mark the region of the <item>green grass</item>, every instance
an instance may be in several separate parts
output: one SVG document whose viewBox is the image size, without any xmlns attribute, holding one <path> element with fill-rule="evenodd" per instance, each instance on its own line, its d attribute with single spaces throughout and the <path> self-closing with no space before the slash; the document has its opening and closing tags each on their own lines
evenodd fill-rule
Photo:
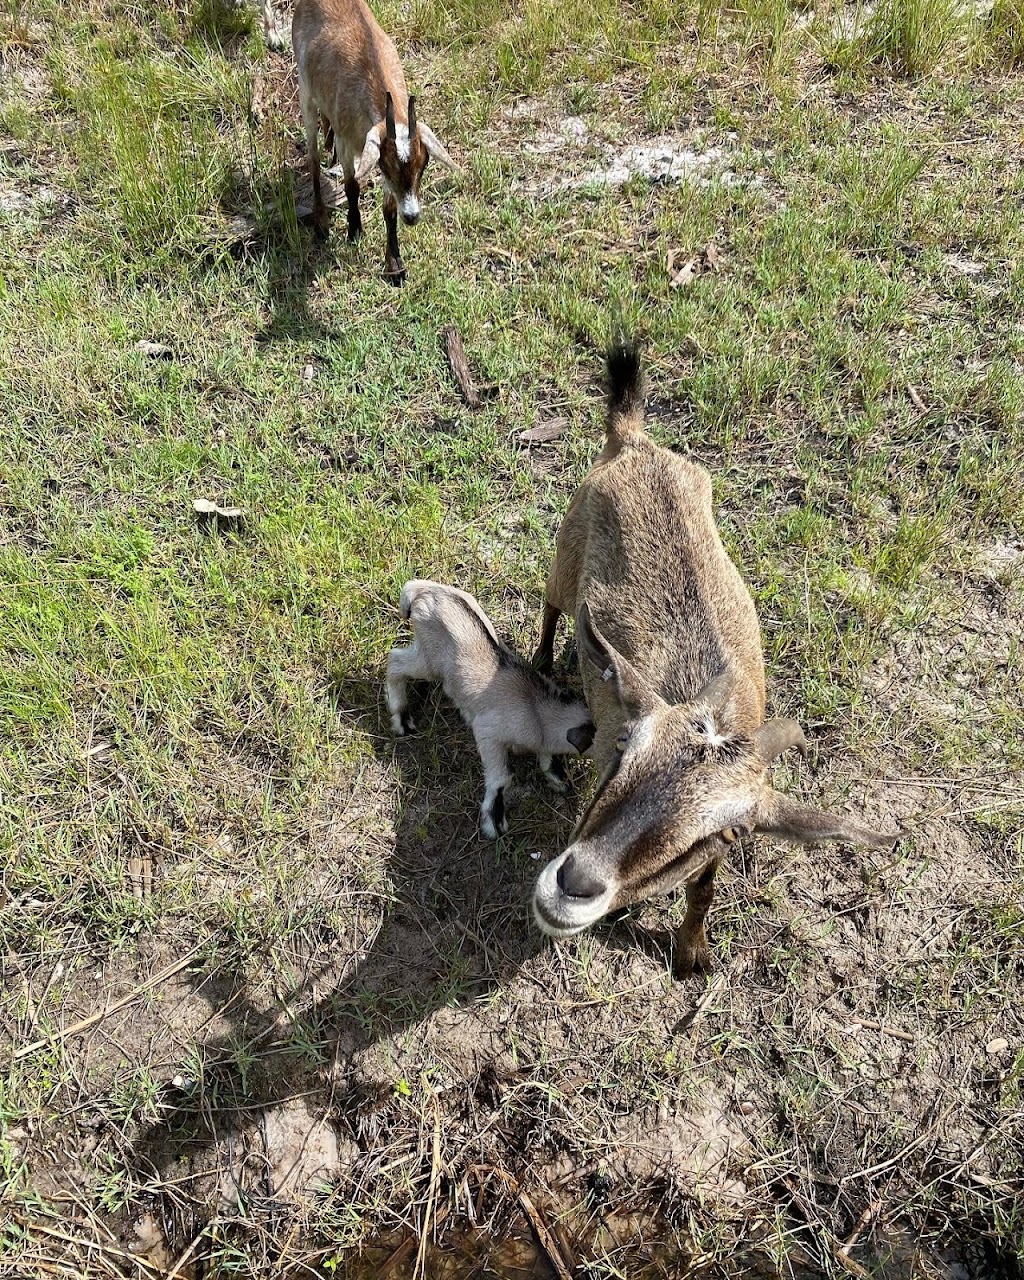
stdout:
<svg viewBox="0 0 1024 1280">
<path fill-rule="evenodd" d="M 442 1204 L 448 1251 L 492 1248 L 519 1213 L 509 1177 L 564 1221 L 591 1275 L 639 1274 L 661 1254 L 793 1269 L 806 1257 L 827 1269 L 876 1189 L 921 1239 L 921 1274 L 952 1231 L 979 1222 L 1005 1254 L 1016 1248 L 1020 1212 L 999 1188 L 1020 1178 L 1020 984 L 1022 621 L 1020 531 L 1024 524 L 1024 176 L 1019 157 L 1020 6 L 998 0 L 985 21 L 938 0 L 892 0 L 840 27 L 839 12 L 747 0 L 738 7 L 431 0 L 381 6 L 428 120 L 466 167 L 459 181 L 428 171 L 423 224 L 402 236 L 411 279 L 400 292 L 382 280 L 383 231 L 376 192 L 367 199 L 364 243 L 346 247 L 339 216 L 323 249 L 297 217 L 305 184 L 285 62 L 267 60 L 251 12 L 227 5 L 24 2 L 0 14 L 0 120 L 9 139 L 0 157 L 0 915 L 4 1034 L 12 1045 L 53 1041 L 0 1073 L 0 1169 L 17 1205 L 3 1241 L 12 1267 L 46 1266 L 57 1229 L 84 1270 L 155 1205 L 167 1208 L 173 1262 L 193 1240 L 212 1270 L 280 1275 L 285 1241 L 309 1270 L 358 1275 L 357 1243 L 380 1264 Z M 530 648 L 559 519 L 600 438 L 600 353 L 615 305 L 644 341 L 654 435 L 710 466 L 724 537 L 758 599 L 774 709 L 809 724 L 817 761 L 784 784 L 835 808 L 868 801 L 911 829 L 897 860 L 769 847 L 726 875 L 710 922 L 722 980 L 695 1016 L 701 992 L 669 983 L 656 939 L 682 908 L 655 903 L 611 929 L 534 955 L 521 904 L 538 862 L 566 839 L 574 812 L 527 784 L 497 853 L 474 840 L 478 782 L 471 740 L 441 700 L 427 699 L 418 741 L 393 747 L 378 702 L 400 582 L 418 572 L 476 591 L 505 635 Z M 238 1220 L 210 1220 L 217 1192 L 202 1155 L 184 1192 L 160 1141 L 237 1129 L 236 1154 L 288 1097 L 304 1097 L 362 1160 L 304 1208 L 274 1207 L 256 1156 L 236 1189 Z M 750 1209 L 724 1208 L 710 1182 L 679 1177 L 657 1218 L 643 1176 L 621 1162 L 638 1134 L 684 1125 L 734 1090 L 758 1107 L 732 1173 L 749 1179 Z M 697 151 L 720 145 L 738 182 L 563 186 L 625 143 L 665 132 Z M 462 333 L 478 383 L 497 388 L 476 414 L 458 401 L 438 339 L 445 323 Z M 192 964 L 65 1045 L 58 1034 L 196 948 Z M 942 1145 L 918 1148 L 875 1189 L 856 1180 L 931 1124 L 931 1106 L 951 1106 Z M 665 262 L 715 241 L 721 268 L 673 290 Z M 995 1116 L 988 1190 L 963 1176 L 981 1116 Z M 522 145 L 571 113 L 588 127 L 582 146 L 531 152 Z M 245 508 L 237 532 L 201 531 L 191 509 L 198 496 Z M 527 452 L 518 431 L 554 417 L 567 422 L 559 441 Z M 858 1014 L 917 1034 L 907 1042 L 843 1031 Z M 868 1265 L 900 1245 L 881 1228 L 854 1251 Z M 248 248 L 233 242 L 228 221 L 241 212 L 256 225 Z M 827 1201 L 812 1168 L 858 1193 Z M 81 1204 L 73 1219 L 61 1199 L 63 1163 Z M 435 1123 L 445 1170 L 431 1203 Z M 558 1203 L 545 1198 L 559 1160 L 568 1169 Z M 143 338 L 172 348 L 167 361 L 139 353 Z M 372 1132 L 386 1152 L 368 1173 Z M 903 1254 L 879 1274 L 909 1274 Z"/>
</svg>

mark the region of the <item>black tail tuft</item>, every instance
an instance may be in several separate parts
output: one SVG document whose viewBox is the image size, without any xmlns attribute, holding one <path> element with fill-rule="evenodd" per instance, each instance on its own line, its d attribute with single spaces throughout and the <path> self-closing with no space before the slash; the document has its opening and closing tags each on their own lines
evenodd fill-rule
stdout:
<svg viewBox="0 0 1024 1280">
<path fill-rule="evenodd" d="M 608 405 L 609 431 L 618 435 L 621 420 L 640 415 L 636 423 L 621 423 L 622 428 L 642 431 L 643 389 L 640 357 L 635 342 L 619 335 L 608 349 L 606 360 L 609 398 Z"/>
</svg>

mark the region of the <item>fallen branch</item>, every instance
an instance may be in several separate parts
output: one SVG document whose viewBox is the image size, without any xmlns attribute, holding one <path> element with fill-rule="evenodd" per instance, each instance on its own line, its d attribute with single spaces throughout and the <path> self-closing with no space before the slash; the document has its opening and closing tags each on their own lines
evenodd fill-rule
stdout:
<svg viewBox="0 0 1024 1280">
<path fill-rule="evenodd" d="M 189 953 L 165 968 L 104 1009 L 93 1014 L 52 1035 L 41 1038 L 17 1050 L 12 1059 L 17 1060 L 43 1049 L 63 1042 L 102 1021 L 187 967 L 193 960 L 204 944 L 197 944 Z"/>
<path fill-rule="evenodd" d="M 443 328 L 441 336 L 444 342 L 446 354 L 451 371 L 465 402 L 469 408 L 475 410 L 480 407 L 481 401 L 470 372 L 464 347 L 460 335 L 454 326 L 449 325 Z"/>
</svg>

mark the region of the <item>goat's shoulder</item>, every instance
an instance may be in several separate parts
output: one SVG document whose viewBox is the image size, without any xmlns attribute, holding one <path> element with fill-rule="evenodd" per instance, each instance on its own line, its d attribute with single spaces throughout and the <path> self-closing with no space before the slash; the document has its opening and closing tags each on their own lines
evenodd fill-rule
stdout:
<svg viewBox="0 0 1024 1280">
<path fill-rule="evenodd" d="M 499 667 L 503 675 L 516 681 L 524 695 L 535 701 L 548 701 L 569 705 L 576 701 L 574 695 L 566 688 L 548 676 L 538 671 L 525 659 L 509 647 L 499 642 L 499 651 L 498 655 Z"/>
</svg>

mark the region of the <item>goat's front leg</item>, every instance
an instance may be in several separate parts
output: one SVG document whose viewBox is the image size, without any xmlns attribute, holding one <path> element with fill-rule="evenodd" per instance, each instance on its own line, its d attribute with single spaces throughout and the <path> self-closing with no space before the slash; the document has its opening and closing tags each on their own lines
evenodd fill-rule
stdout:
<svg viewBox="0 0 1024 1280">
<path fill-rule="evenodd" d="M 408 711 L 407 682 L 411 679 L 433 679 L 433 672 L 423 661 L 415 642 L 408 647 L 391 649 L 388 657 L 386 682 L 388 703 L 393 731 L 398 737 L 415 731 L 416 727 Z"/>
<path fill-rule="evenodd" d="M 508 765 L 508 753 L 506 743 L 497 733 L 494 726 L 486 721 L 476 721 L 473 726 L 474 736 L 484 771 L 485 791 L 480 812 L 480 829 L 486 839 L 493 840 L 507 832 L 507 824 L 505 808 L 505 792 L 512 780 Z"/>
<path fill-rule="evenodd" d="M 545 602 L 541 635 L 538 647 L 532 659 L 532 665 L 539 671 L 548 673 L 553 669 L 554 651 L 554 645 L 558 621 L 562 612 L 552 604 Z"/>
<path fill-rule="evenodd" d="M 541 754 L 537 758 L 540 769 L 549 787 L 558 794 L 565 794 L 568 789 L 568 779 L 564 763 L 561 757 Z"/>
<path fill-rule="evenodd" d="M 344 186 L 347 202 L 348 228 L 348 243 L 354 243 L 362 235 L 362 222 L 359 208 L 360 186 L 355 176 L 355 164 L 353 160 L 343 161 Z"/>
<path fill-rule="evenodd" d="M 676 932 L 673 971 L 675 978 L 687 978 L 695 971 L 710 973 L 713 967 L 712 959 L 706 936 L 704 923 L 713 898 L 715 877 L 720 860 L 715 856 L 708 864 L 698 877 L 686 885 L 687 910 L 683 921 Z"/>
<path fill-rule="evenodd" d="M 383 212 L 386 225 L 387 237 L 385 277 L 396 286 L 405 283 L 406 271 L 400 255 L 398 239 L 398 211 L 396 199 L 390 192 L 386 192 L 383 204 Z"/>
</svg>

